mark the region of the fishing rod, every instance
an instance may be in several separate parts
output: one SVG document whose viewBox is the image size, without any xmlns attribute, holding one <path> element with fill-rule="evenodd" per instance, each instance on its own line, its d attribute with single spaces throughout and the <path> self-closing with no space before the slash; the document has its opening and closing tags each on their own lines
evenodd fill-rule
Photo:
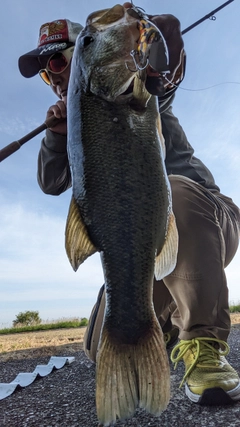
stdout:
<svg viewBox="0 0 240 427">
<path fill-rule="evenodd" d="M 182 31 L 182 35 L 186 34 L 188 32 L 207 19 L 216 20 L 215 13 L 216 13 L 225 7 L 229 4 L 233 2 L 235 0 L 229 0 L 223 4 L 197 21 L 188 27 L 184 30 Z"/>
<path fill-rule="evenodd" d="M 31 139 L 36 136 L 44 130 L 52 127 L 61 121 L 54 116 L 53 116 L 48 119 L 41 125 L 20 139 L 11 143 L 0 150 L 0 162 L 2 161 L 21 148 L 22 145 Z M 194 23 L 182 31 L 182 36 L 188 32 L 204 21 L 208 18 L 214 20 L 217 18 L 213 15 L 235 0 L 229 0 L 223 4 Z"/>
<path fill-rule="evenodd" d="M 35 129 L 20 139 L 9 144 L 2 149 L 0 151 L 0 162 L 8 157 L 19 149 L 20 149 L 22 145 L 43 131 L 48 128 L 54 127 L 55 125 L 61 121 L 62 120 L 57 118 L 54 116 L 49 117 L 51 118 L 46 119 L 46 121 Z"/>
</svg>

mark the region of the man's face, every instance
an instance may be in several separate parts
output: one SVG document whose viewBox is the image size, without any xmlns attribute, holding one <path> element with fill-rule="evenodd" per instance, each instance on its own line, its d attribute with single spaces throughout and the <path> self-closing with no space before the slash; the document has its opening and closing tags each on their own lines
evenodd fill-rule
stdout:
<svg viewBox="0 0 240 427">
<path fill-rule="evenodd" d="M 67 104 L 67 93 L 71 67 L 71 59 L 69 63 L 69 64 L 63 72 L 57 74 L 53 73 L 48 69 L 48 74 L 50 82 L 50 86 L 53 91 L 57 96 L 60 99 L 66 104 Z M 42 69 L 46 69 L 47 63 L 50 57 L 46 56 L 44 57 L 39 57 L 39 61 Z"/>
</svg>

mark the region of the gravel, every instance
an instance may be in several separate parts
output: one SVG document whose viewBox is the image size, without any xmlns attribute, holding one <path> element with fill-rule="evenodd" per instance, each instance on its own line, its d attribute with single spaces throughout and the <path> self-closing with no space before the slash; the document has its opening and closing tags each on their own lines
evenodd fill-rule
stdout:
<svg viewBox="0 0 240 427">
<path fill-rule="evenodd" d="M 95 405 L 95 367 L 86 357 L 83 350 L 70 355 L 75 357 L 75 361 L 71 365 L 66 365 L 61 369 L 55 370 L 47 376 L 36 380 L 26 388 L 18 388 L 12 395 L 0 401 L 0 427 L 98 427 Z M 184 394 L 184 388 L 179 389 L 179 384 L 185 371 L 181 362 L 175 372 L 171 363 L 171 399 L 167 409 L 159 418 L 153 417 L 141 410 L 137 410 L 135 416 L 128 421 L 115 423 L 116 427 L 192 427 L 214 427 L 218 426 L 231 427 L 240 427 L 240 402 L 224 407 L 204 407 L 191 403 Z M 11 382 L 19 372 L 32 372 L 38 364 L 48 364 L 49 356 L 35 359 L 20 359 L 0 363 L 0 382 Z M 233 327 L 229 338 L 231 350 L 228 360 L 240 374 L 240 325 Z M 71 356 L 63 353 L 62 356 Z"/>
</svg>

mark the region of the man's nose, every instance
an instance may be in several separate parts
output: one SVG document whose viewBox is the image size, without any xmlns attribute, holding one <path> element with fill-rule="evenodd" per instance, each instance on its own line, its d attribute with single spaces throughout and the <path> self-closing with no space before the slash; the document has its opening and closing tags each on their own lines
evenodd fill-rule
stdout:
<svg viewBox="0 0 240 427">
<path fill-rule="evenodd" d="M 62 81 L 61 72 L 60 74 L 56 74 L 52 73 L 49 71 L 48 72 L 50 81 L 52 86 L 58 86 L 61 82 Z"/>
</svg>

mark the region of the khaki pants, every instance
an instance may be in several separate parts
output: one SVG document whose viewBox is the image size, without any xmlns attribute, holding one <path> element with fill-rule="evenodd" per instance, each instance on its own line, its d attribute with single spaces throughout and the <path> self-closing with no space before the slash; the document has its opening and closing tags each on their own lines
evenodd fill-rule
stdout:
<svg viewBox="0 0 240 427">
<path fill-rule="evenodd" d="M 216 191 L 211 192 L 199 184 L 183 176 L 177 175 L 169 175 L 172 192 L 173 207 L 179 235 L 179 248 L 176 269 L 161 281 L 154 281 L 153 300 L 156 313 L 164 332 L 170 331 L 172 324 L 180 329 L 179 339 L 187 340 L 196 337 L 213 337 L 226 341 L 230 330 L 230 319 L 228 301 L 228 291 L 226 278 L 224 270 L 236 253 L 239 241 L 239 227 L 240 217 L 239 210 L 232 200 Z M 84 339 L 84 349 L 87 355 L 91 360 L 95 361 L 97 349 L 104 315 L 105 303 L 104 287 L 99 294 L 99 299 L 92 312 Z"/>
</svg>

